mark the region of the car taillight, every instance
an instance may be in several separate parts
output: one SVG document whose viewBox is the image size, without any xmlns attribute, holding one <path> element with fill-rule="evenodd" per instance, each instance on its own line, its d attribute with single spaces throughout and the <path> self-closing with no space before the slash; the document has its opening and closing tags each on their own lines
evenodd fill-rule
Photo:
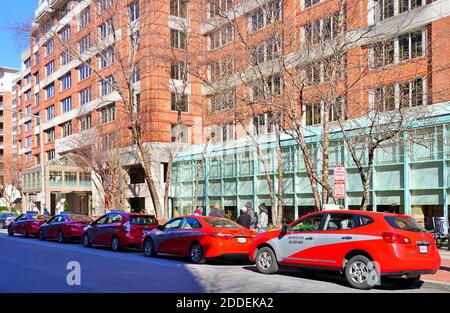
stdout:
<svg viewBox="0 0 450 313">
<path fill-rule="evenodd" d="M 217 238 L 230 240 L 233 236 L 231 234 L 219 233 L 210 233 L 210 235 Z"/>
<path fill-rule="evenodd" d="M 411 241 L 408 237 L 395 233 L 383 233 L 382 236 L 384 240 L 386 243 L 401 244 L 407 244 L 411 243 Z"/>
<path fill-rule="evenodd" d="M 124 224 L 123 226 L 125 231 L 130 232 L 131 230 L 131 225 L 129 221 L 125 223 Z"/>
</svg>

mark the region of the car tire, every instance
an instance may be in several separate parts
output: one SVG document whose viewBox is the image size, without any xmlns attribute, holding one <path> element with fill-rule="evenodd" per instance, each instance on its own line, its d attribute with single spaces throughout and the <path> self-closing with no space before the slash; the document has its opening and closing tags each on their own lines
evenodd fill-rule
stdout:
<svg viewBox="0 0 450 313">
<path fill-rule="evenodd" d="M 192 263 L 197 264 L 201 264 L 205 263 L 204 251 L 202 247 L 199 243 L 195 243 L 191 245 L 189 252 L 189 258 Z"/>
<path fill-rule="evenodd" d="M 264 274 L 274 274 L 278 272 L 279 268 L 275 253 L 274 252 L 271 248 L 267 247 L 261 247 L 263 248 L 259 249 L 256 255 L 255 260 L 256 266 L 259 272 L 263 273 Z"/>
<path fill-rule="evenodd" d="M 4 229 L 5 228 L 5 224 L 2 220 L 2 222 L 0 222 L 0 229 Z"/>
<path fill-rule="evenodd" d="M 380 276 L 377 270 L 373 261 L 362 255 L 358 255 L 353 257 L 346 263 L 345 270 L 345 275 L 346 279 L 350 286 L 357 289 L 366 290 L 372 289 L 380 280 Z"/>
<path fill-rule="evenodd" d="M 24 238 L 28 238 L 29 235 L 28 234 L 25 228 L 23 228 L 22 231 L 22 235 Z"/>
<path fill-rule="evenodd" d="M 46 240 L 43 230 L 40 230 L 38 234 L 38 239 L 44 241 Z"/>
<path fill-rule="evenodd" d="M 12 227 L 8 227 L 8 235 L 10 236 L 14 236 L 14 231 L 13 233 Z"/>
<path fill-rule="evenodd" d="M 60 243 L 65 243 L 65 240 L 64 235 L 62 231 L 59 231 L 57 237 L 57 241 Z"/>
<path fill-rule="evenodd" d="M 114 236 L 113 238 L 112 236 L 111 243 L 111 247 L 112 251 L 117 252 L 122 251 L 122 246 L 121 248 L 120 242 L 118 237 Z"/>
<path fill-rule="evenodd" d="M 147 239 L 144 241 L 143 248 L 145 256 L 150 257 L 156 257 L 157 254 L 155 250 L 154 243 L 152 239 Z"/>
<path fill-rule="evenodd" d="M 88 234 L 84 234 L 83 236 L 82 245 L 85 247 L 91 247 L 92 245 Z"/>
</svg>

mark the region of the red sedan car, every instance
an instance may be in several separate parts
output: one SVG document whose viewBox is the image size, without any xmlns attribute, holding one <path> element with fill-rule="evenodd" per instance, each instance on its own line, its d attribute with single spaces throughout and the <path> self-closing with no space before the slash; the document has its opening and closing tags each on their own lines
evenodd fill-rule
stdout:
<svg viewBox="0 0 450 313">
<path fill-rule="evenodd" d="M 14 236 L 14 234 L 22 234 L 22 236 L 27 237 L 30 235 L 37 235 L 39 231 L 40 226 L 46 222 L 50 217 L 46 215 L 35 213 L 24 213 L 20 215 L 9 225 L 8 230 L 8 236 Z"/>
<path fill-rule="evenodd" d="M 204 263 L 206 259 L 220 257 L 243 257 L 247 258 L 251 240 L 255 233 L 226 218 L 189 216 L 172 219 L 163 226 L 160 226 L 150 232 L 146 232 L 143 239 L 144 254 L 149 257 L 155 256 L 159 253 L 162 253 L 189 257 L 193 263 Z"/>
<path fill-rule="evenodd" d="M 45 223 L 40 226 L 38 237 L 42 240 L 51 239 L 57 239 L 61 244 L 67 240 L 80 239 L 82 238 L 84 228 L 90 224 L 93 220 L 89 217 L 85 215 L 64 213 L 53 217 Z"/>
<path fill-rule="evenodd" d="M 112 211 L 93 222 L 84 229 L 83 236 L 83 246 L 88 247 L 95 245 L 110 246 L 113 251 L 119 251 L 126 246 L 141 246 L 144 231 L 151 230 L 158 226 L 159 224 L 154 215 L 150 215 L 124 212 L 125 211 Z"/>
<path fill-rule="evenodd" d="M 370 289 L 380 282 L 380 275 L 402 278 L 399 282 L 412 285 L 418 282 L 421 274 L 433 274 L 440 268 L 440 256 L 431 234 L 426 231 L 410 216 L 384 213 L 353 211 L 326 211 L 309 214 L 295 221 L 281 230 L 273 231 L 258 235 L 252 243 L 249 252 L 250 259 L 255 262 L 259 271 L 268 274 L 276 273 L 281 265 L 337 270 L 343 272 L 349 284 L 357 289 Z"/>
</svg>

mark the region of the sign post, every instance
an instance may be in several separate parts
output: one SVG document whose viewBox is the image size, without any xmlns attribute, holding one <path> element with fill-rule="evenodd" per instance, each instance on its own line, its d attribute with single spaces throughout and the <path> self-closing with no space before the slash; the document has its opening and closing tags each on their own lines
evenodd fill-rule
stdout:
<svg viewBox="0 0 450 313">
<path fill-rule="evenodd" d="M 334 195 L 336 199 L 345 199 L 346 189 L 346 170 L 345 166 L 341 165 L 339 165 L 334 167 L 333 175 L 334 179 Z"/>
</svg>

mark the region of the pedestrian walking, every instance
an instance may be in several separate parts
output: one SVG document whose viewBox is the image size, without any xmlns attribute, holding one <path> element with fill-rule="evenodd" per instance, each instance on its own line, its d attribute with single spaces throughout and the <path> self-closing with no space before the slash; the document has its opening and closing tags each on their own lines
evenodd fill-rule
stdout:
<svg viewBox="0 0 450 313">
<path fill-rule="evenodd" d="M 259 206 L 259 214 L 257 226 L 258 232 L 259 233 L 265 232 L 267 228 L 268 224 L 268 211 L 266 206 L 265 203 L 261 203 Z"/>
<path fill-rule="evenodd" d="M 203 216 L 203 207 L 196 207 L 198 208 L 194 211 L 194 215 L 197 216 Z"/>
<path fill-rule="evenodd" d="M 238 224 L 248 229 L 250 229 L 251 218 L 250 217 L 248 213 L 247 214 L 248 209 L 245 205 L 240 211 L 240 215 L 236 221 Z"/>
<path fill-rule="evenodd" d="M 251 202 L 249 202 L 246 204 L 247 210 L 248 208 L 248 213 L 250 217 L 251 221 L 250 222 L 250 228 L 251 230 L 255 230 L 257 229 L 258 219 L 258 214 L 253 210 L 253 206 Z"/>
<path fill-rule="evenodd" d="M 224 217 L 224 213 L 222 211 L 219 203 L 215 203 L 209 214 L 209 216 L 214 217 Z"/>
</svg>

